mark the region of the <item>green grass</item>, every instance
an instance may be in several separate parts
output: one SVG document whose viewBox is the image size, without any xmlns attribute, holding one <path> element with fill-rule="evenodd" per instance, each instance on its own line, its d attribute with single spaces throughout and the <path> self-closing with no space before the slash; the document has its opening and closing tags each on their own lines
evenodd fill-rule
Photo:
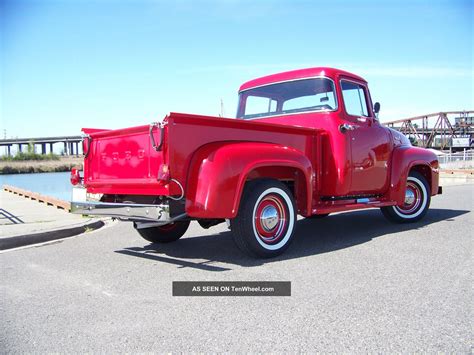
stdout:
<svg viewBox="0 0 474 355">
<path fill-rule="evenodd" d="M 5 166 L 0 166 L 0 175 L 7 174 L 14 174 L 35 173 L 58 172 L 67 172 L 71 171 L 72 167 L 77 166 L 77 164 L 61 164 L 53 166 L 9 166 L 7 162 Z"/>
<path fill-rule="evenodd" d="M 52 153 L 41 155 L 43 154 L 39 154 L 32 152 L 20 152 L 13 156 L 2 156 L 0 157 L 0 161 L 43 161 L 58 160 L 60 159 L 59 155 Z"/>
<path fill-rule="evenodd" d="M 13 156 L 1 156 L 0 161 L 6 162 L 13 161 L 44 161 L 59 160 L 60 157 L 56 154 L 52 153 L 46 154 L 37 154 L 35 151 L 34 141 L 30 141 L 27 147 L 27 152 L 17 152 L 17 154 Z"/>
</svg>

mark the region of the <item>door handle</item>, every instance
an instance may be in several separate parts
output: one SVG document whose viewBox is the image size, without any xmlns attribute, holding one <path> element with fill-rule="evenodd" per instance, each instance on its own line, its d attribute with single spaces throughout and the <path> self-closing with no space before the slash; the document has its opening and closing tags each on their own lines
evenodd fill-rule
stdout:
<svg viewBox="0 0 474 355">
<path fill-rule="evenodd" d="M 352 131 L 360 127 L 356 125 L 352 125 L 350 124 L 344 123 L 339 126 L 339 129 L 341 133 L 346 133 L 348 131 Z"/>
</svg>

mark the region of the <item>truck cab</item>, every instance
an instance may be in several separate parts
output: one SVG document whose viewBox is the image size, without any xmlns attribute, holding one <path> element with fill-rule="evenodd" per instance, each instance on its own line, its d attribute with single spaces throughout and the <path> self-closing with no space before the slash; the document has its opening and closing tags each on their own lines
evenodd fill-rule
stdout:
<svg viewBox="0 0 474 355">
<path fill-rule="evenodd" d="M 389 130 L 380 124 L 376 116 L 366 81 L 360 77 L 344 71 L 327 68 L 312 68 L 283 73 L 254 80 L 244 84 L 240 88 L 237 118 L 248 120 L 262 120 L 266 122 L 322 129 L 325 133 L 322 148 L 322 159 L 323 179 L 321 193 L 324 197 L 383 193 L 388 188 L 392 142 Z"/>
</svg>

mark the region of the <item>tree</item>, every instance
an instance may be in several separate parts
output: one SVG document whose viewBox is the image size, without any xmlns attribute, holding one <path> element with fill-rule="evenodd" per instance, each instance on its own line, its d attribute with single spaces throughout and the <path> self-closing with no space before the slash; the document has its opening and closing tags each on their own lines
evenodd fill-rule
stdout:
<svg viewBox="0 0 474 355">
<path fill-rule="evenodd" d="M 407 137 L 409 138 L 410 142 L 413 146 L 418 146 L 418 142 L 416 138 L 417 137 L 411 136 Z"/>
<path fill-rule="evenodd" d="M 35 148 L 34 141 L 32 140 L 28 142 L 27 152 L 30 156 L 31 155 L 35 154 Z"/>
</svg>

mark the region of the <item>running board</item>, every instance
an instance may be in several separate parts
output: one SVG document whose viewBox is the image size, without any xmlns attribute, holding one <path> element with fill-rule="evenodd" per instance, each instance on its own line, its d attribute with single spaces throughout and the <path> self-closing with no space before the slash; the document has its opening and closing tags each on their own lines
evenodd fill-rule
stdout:
<svg viewBox="0 0 474 355">
<path fill-rule="evenodd" d="M 353 200 L 357 200 L 357 203 L 366 203 L 362 201 L 368 200 L 367 201 L 368 204 L 369 199 L 378 198 L 382 196 L 378 194 L 373 194 L 371 195 L 356 195 L 336 196 L 322 196 L 321 199 L 323 201 L 334 201 Z"/>
<path fill-rule="evenodd" d="M 340 212 L 345 212 L 353 210 L 372 208 L 376 208 L 396 205 L 396 202 L 392 201 L 386 201 L 374 200 L 376 201 L 371 201 L 364 203 L 357 203 L 341 204 L 337 204 L 334 200 L 332 203 L 328 201 L 324 204 L 312 209 L 312 214 L 320 214 Z"/>
</svg>

